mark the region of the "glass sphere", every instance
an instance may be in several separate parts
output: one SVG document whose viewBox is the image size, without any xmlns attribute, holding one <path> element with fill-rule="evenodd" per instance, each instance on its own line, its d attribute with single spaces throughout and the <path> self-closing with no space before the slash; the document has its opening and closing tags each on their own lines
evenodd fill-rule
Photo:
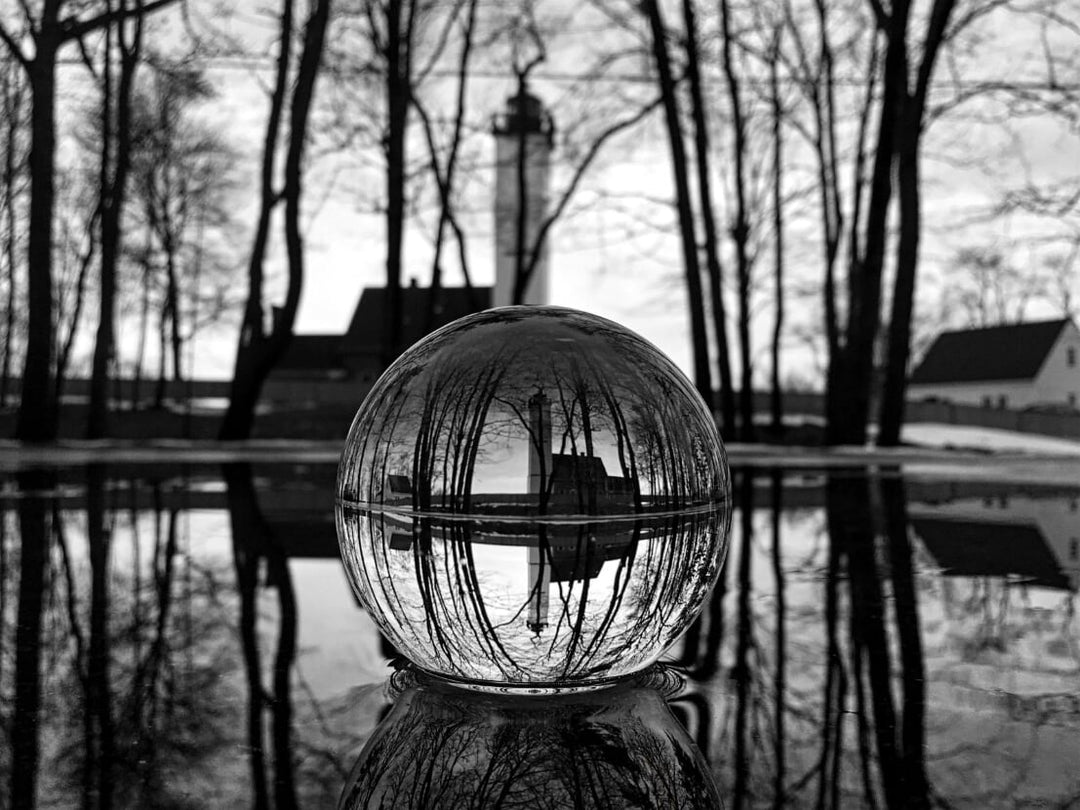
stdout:
<svg viewBox="0 0 1080 810">
<path fill-rule="evenodd" d="M 336 516 L 343 561 L 354 590 L 390 642 L 419 668 L 478 689 L 547 692 L 589 688 L 639 671 L 652 664 L 695 618 L 723 563 L 730 520 L 730 480 L 723 446 L 711 413 L 682 373 L 653 345 L 620 325 L 593 315 L 558 307 L 504 307 L 464 317 L 427 336 L 405 352 L 373 386 L 351 425 L 338 471 Z"/>
</svg>

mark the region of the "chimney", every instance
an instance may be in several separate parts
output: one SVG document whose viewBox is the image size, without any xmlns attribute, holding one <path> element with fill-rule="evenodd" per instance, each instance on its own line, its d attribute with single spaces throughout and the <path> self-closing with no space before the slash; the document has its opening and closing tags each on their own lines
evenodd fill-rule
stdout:
<svg viewBox="0 0 1080 810">
<path fill-rule="evenodd" d="M 548 269 L 546 240 L 537 246 L 537 240 L 542 223 L 547 215 L 551 157 L 554 135 L 554 124 L 550 114 L 539 99 L 522 87 L 518 94 L 509 98 L 503 113 L 495 117 L 493 131 L 496 143 L 496 177 L 494 210 L 495 230 L 496 269 L 492 306 L 504 306 L 512 303 L 517 264 L 519 224 L 519 201 L 524 190 L 524 221 L 523 262 L 526 267 L 531 263 L 534 251 L 539 255 L 521 303 L 530 304 L 548 304 Z M 523 148 L 524 156 L 524 172 L 518 160 Z"/>
</svg>

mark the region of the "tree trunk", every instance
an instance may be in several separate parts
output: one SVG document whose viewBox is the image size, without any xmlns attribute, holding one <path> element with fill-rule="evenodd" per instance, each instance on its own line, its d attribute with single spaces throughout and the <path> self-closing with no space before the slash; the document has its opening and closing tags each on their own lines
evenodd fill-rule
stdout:
<svg viewBox="0 0 1080 810">
<path fill-rule="evenodd" d="M 144 367 L 145 351 L 148 332 L 150 301 L 150 267 L 148 262 L 143 269 L 141 306 L 140 313 L 138 346 L 132 375 L 131 398 L 131 410 L 139 409 L 141 386 Z"/>
<path fill-rule="evenodd" d="M 835 412 L 827 427 L 827 441 L 831 444 L 866 444 L 871 395 L 874 381 L 874 355 L 880 320 L 881 284 L 887 238 L 887 223 L 892 191 L 892 171 L 896 132 L 902 98 L 907 86 L 906 32 L 911 0 L 897 0 L 893 5 L 889 23 L 889 42 L 886 54 L 881 106 L 867 217 L 864 256 L 849 281 L 849 308 L 846 340 L 841 350 L 837 377 L 832 381 L 837 390 Z"/>
<path fill-rule="evenodd" d="M 921 226 L 919 155 L 927 95 L 936 60 L 956 0 L 935 0 L 931 13 L 914 91 L 908 94 L 906 81 L 897 142 L 898 186 L 900 209 L 900 231 L 897 249 L 897 266 L 894 286 L 892 315 L 889 328 L 886 373 L 882 398 L 878 442 L 882 446 L 895 446 L 899 444 L 904 415 L 913 310 Z M 905 78 L 908 71 L 905 63 Z"/>
<path fill-rule="evenodd" d="M 695 151 L 698 187 L 705 238 L 705 258 L 709 281 L 714 333 L 716 339 L 720 394 L 720 413 L 723 428 L 730 438 L 735 437 L 735 406 L 728 339 L 726 309 L 723 296 L 723 277 L 712 197 L 709 156 L 708 124 L 700 72 L 700 63 L 693 0 L 683 0 L 683 11 L 686 33 L 687 72 L 690 86 L 695 138 Z"/>
<path fill-rule="evenodd" d="M 80 257 L 78 274 L 75 288 L 73 309 L 68 330 L 57 352 L 55 377 L 55 395 L 57 403 L 62 401 L 64 383 L 71 353 L 78 333 L 84 306 L 85 288 L 93 256 L 93 245 L 91 244 L 86 254 Z M 93 231 L 99 218 L 96 213 L 87 229 L 92 243 L 93 241 Z M 56 319 L 58 324 L 64 319 L 59 311 Z"/>
<path fill-rule="evenodd" d="M 99 438 L 108 434 L 108 385 L 109 371 L 115 355 L 115 309 L 117 265 L 122 246 L 121 222 L 131 159 L 131 96 L 141 48 L 142 17 L 136 19 L 132 42 L 129 46 L 124 40 L 123 23 L 119 23 L 118 37 L 121 50 L 119 85 L 117 89 L 115 134 L 116 145 L 111 178 L 107 178 L 108 188 L 103 190 L 101 221 L 101 257 L 99 297 L 99 318 L 92 363 L 87 431 L 87 438 Z M 104 119 L 106 131 L 113 125 L 107 104 Z M 111 86 L 105 86 L 106 100 L 111 94 Z M 110 73 L 106 71 L 105 76 L 108 84 Z M 103 161 L 107 155 L 103 149 Z"/>
<path fill-rule="evenodd" d="M 402 257 L 405 210 L 406 138 L 411 90 L 411 0 L 388 0 L 386 7 L 387 37 L 387 92 L 388 126 L 386 138 L 387 160 L 387 248 L 386 271 L 387 310 L 383 313 L 384 327 L 382 354 L 383 366 L 389 366 L 399 353 L 403 318 L 402 273 Z M 403 31 L 403 19 L 407 3 L 409 24 Z"/>
<path fill-rule="evenodd" d="M 250 437 L 255 407 L 267 372 L 263 372 L 259 362 L 260 348 L 264 339 L 263 267 L 273 211 L 279 199 L 274 186 L 274 176 L 282 116 L 286 99 L 293 25 L 293 0 L 283 0 L 279 49 L 275 83 L 264 141 L 261 174 L 260 210 L 248 268 L 248 296 L 241 326 L 233 377 L 230 387 L 230 402 L 219 433 L 219 439 L 244 439 Z"/>
<path fill-rule="evenodd" d="M 53 440 L 57 432 L 57 418 L 53 372 L 54 348 L 52 248 L 52 232 L 54 201 L 56 58 L 61 40 L 56 21 L 59 3 L 52 0 L 46 3 L 41 28 L 35 38 L 35 57 L 28 65 L 32 102 L 31 127 L 29 240 L 27 258 L 28 276 L 27 339 L 22 377 L 22 391 L 15 438 L 29 443 Z"/>
<path fill-rule="evenodd" d="M 230 404 L 219 434 L 220 439 L 245 439 L 250 436 L 255 409 L 264 381 L 287 347 L 290 340 L 303 282 L 303 248 L 299 225 L 303 157 L 308 125 L 323 48 L 331 0 L 318 0 L 305 27 L 303 47 L 292 92 L 288 151 L 285 159 L 283 197 L 286 206 L 284 228 L 289 265 L 288 284 L 284 306 L 274 309 L 272 326 L 268 335 L 263 332 L 261 297 L 262 265 L 270 214 L 276 198 L 271 189 L 277 138 L 277 125 L 284 102 L 288 39 L 287 26 L 291 27 L 291 10 L 283 14 L 282 54 L 279 58 L 279 81 L 275 89 L 264 155 L 263 202 L 260 218 L 260 228 L 249 269 L 250 291 L 230 394 Z M 285 0 L 287 9 L 291 7 L 291 0 Z"/>
<path fill-rule="evenodd" d="M 877 445 L 890 447 L 898 445 L 904 417 L 907 369 L 910 349 L 910 336 L 921 224 L 918 166 L 919 134 L 916 126 L 906 114 L 898 133 L 897 178 L 900 218 L 896 271 L 892 305 L 892 312 L 888 333 L 887 361 L 881 404 Z"/>
<path fill-rule="evenodd" d="M 163 304 L 159 313 L 158 334 L 158 373 L 155 387 L 153 408 L 160 410 L 164 405 L 166 388 L 167 348 L 166 330 L 167 316 L 167 304 Z"/>
<path fill-rule="evenodd" d="M 779 37 L 781 32 L 777 29 L 774 55 L 770 63 L 770 91 L 772 111 L 773 161 L 773 178 L 772 191 L 773 201 L 775 317 L 771 348 L 771 386 L 770 409 L 772 429 L 777 439 L 783 436 L 783 407 L 780 374 L 780 357 L 784 318 L 784 292 L 783 283 L 784 271 L 783 188 L 783 158 L 782 105 L 780 95 L 778 66 Z"/>
<path fill-rule="evenodd" d="M 3 92 L 3 110 L 6 121 L 3 178 L 3 203 L 7 228 L 3 249 L 7 267 L 7 293 L 5 303 L 4 330 L 4 340 L 0 365 L 0 407 L 6 407 L 8 401 L 15 328 L 15 315 L 17 278 L 16 235 L 17 220 L 15 208 L 16 196 L 15 190 L 18 135 L 21 119 L 22 88 L 20 84 L 19 67 L 13 63 L 6 68 Z"/>
<path fill-rule="evenodd" d="M 644 0 L 641 8 L 649 20 L 653 56 L 657 67 L 670 151 L 685 273 L 693 350 L 694 382 L 699 393 L 711 408 L 712 400 L 711 373 L 701 276 L 688 176 L 687 161 L 672 69 L 666 38 L 667 32 L 656 0 Z"/>
<path fill-rule="evenodd" d="M 112 25 L 105 29 L 104 60 L 101 85 L 102 91 L 101 135 L 98 196 L 101 254 L 99 278 L 98 322 L 92 361 L 86 434 L 88 439 L 105 437 L 108 405 L 108 368 L 114 336 L 115 264 L 115 253 L 109 252 L 117 247 L 111 213 L 114 207 L 112 202 L 114 177 L 112 142 L 114 137 L 112 64 L 113 60 L 113 34 Z M 112 0 L 106 0 L 106 11 L 111 13 L 113 6 Z"/>
<path fill-rule="evenodd" d="M 747 247 L 750 231 L 746 199 L 747 185 L 745 168 L 746 150 L 745 124 L 739 82 L 731 52 L 734 44 L 730 27 L 730 10 L 727 0 L 721 0 L 722 50 L 722 62 L 729 94 L 732 117 L 736 199 L 735 221 L 732 230 L 736 251 L 739 311 L 738 326 L 741 373 L 739 397 L 740 439 L 749 442 L 755 441 L 752 369 L 750 338 L 750 263 Z"/>
</svg>

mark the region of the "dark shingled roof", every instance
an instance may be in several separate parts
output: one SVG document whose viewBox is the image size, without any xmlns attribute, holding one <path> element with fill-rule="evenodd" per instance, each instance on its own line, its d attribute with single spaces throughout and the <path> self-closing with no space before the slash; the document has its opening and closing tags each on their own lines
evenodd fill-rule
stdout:
<svg viewBox="0 0 1080 810">
<path fill-rule="evenodd" d="M 486 309 L 490 306 L 492 288 L 475 286 L 472 290 L 476 305 L 470 301 L 469 290 L 464 287 L 445 287 L 440 290 L 439 304 L 430 327 L 425 323 L 430 291 L 428 287 L 412 286 L 402 287 L 403 315 L 401 346 L 410 346 L 429 332 L 468 314 Z M 388 309 L 386 287 L 369 287 L 364 289 L 348 329 L 342 339 L 342 350 L 346 353 L 378 353 L 383 339 L 384 316 Z"/>
<path fill-rule="evenodd" d="M 910 378 L 910 384 L 954 383 L 999 380 L 1028 380 L 1036 376 L 1069 319 L 1052 320 L 976 329 L 946 332 L 940 334 Z"/>
<path fill-rule="evenodd" d="M 340 346 L 342 337 L 338 334 L 299 334 L 292 337 L 284 354 L 275 367 L 276 371 L 287 371 L 342 368 Z"/>
</svg>

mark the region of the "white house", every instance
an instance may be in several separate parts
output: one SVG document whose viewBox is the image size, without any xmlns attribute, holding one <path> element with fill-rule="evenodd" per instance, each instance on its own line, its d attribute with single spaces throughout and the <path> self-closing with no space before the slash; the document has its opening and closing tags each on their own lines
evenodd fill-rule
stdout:
<svg viewBox="0 0 1080 810">
<path fill-rule="evenodd" d="M 1071 319 L 1054 320 L 945 332 L 939 335 L 910 377 L 907 398 L 914 400 L 936 399 L 961 404 L 1017 409 L 1033 406 L 1066 406 L 1080 409 L 1080 331 Z"/>
</svg>

